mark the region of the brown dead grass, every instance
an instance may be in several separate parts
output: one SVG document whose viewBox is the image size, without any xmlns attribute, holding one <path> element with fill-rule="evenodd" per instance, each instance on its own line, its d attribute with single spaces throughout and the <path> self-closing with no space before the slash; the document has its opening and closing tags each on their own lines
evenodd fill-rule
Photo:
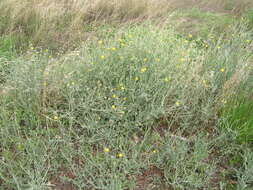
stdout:
<svg viewBox="0 0 253 190">
<path fill-rule="evenodd" d="M 158 178 L 163 179 L 164 177 L 163 171 L 155 166 L 150 166 L 150 167 L 142 172 L 142 174 L 138 175 L 136 178 L 136 185 L 135 190 L 142 190 L 151 189 L 170 190 L 164 186 L 160 184 L 158 185 L 154 183 L 154 178 Z"/>
<path fill-rule="evenodd" d="M 89 22 L 101 20 L 130 20 L 139 18 L 160 16 L 162 14 L 168 11 L 170 4 L 167 0 L 162 0 L 158 1 L 152 0 L 113 0 L 109 1 L 103 0 L 67 0 L 69 1 L 61 0 L 57 1 L 47 0 L 36 0 L 30 1 L 26 0 L 21 2 L 18 0 L 2 0 L 0 6 L 1 14 L 9 14 L 11 18 L 16 20 L 20 18 L 27 22 L 31 16 L 35 16 L 39 19 L 47 20 L 52 22 L 54 20 L 63 19 L 67 16 L 71 17 L 71 23 L 73 27 L 84 22 Z"/>
<path fill-rule="evenodd" d="M 77 45 L 94 35 L 97 25 L 114 22 L 120 24 L 127 22 L 139 22 L 145 19 L 151 19 L 160 18 L 167 14 L 171 7 L 167 0 L 137 0 L 113 0 L 109 1 L 105 0 L 43 0 L 26 0 L 22 1 L 18 0 L 2 0 L 0 3 L 0 26 L 0 35 L 12 35 L 17 36 L 21 39 L 26 39 L 36 46 L 42 46 L 65 49 L 70 49 L 77 44 Z M 21 40 L 17 46 L 22 45 L 23 41 Z M 1 23 L 1 18 L 3 18 L 5 22 Z"/>
<path fill-rule="evenodd" d="M 52 190 L 74 190 L 76 189 L 72 183 L 70 182 L 64 181 L 62 178 L 72 179 L 73 180 L 76 176 L 71 172 L 64 168 L 61 168 L 59 171 L 58 175 L 52 177 L 49 182 L 48 185 L 48 187 Z"/>
<path fill-rule="evenodd" d="M 253 1 L 251 0 L 180 0 L 182 1 L 174 0 L 169 0 L 171 6 L 175 9 L 182 9 L 195 8 L 199 8 L 203 10 L 203 11 L 207 11 L 221 13 L 227 13 L 235 15 L 239 15 L 243 13 L 246 9 L 252 7 L 253 5 Z"/>
<path fill-rule="evenodd" d="M 70 49 L 74 47 L 94 35 L 95 31 L 94 26 L 100 25 L 102 23 L 110 23 L 114 22 L 121 24 L 132 22 L 140 22 L 146 19 L 154 19 L 162 21 L 166 18 L 171 11 L 179 9 L 185 9 L 197 7 L 201 9 L 210 11 L 236 14 L 240 14 L 246 7 L 253 6 L 253 2 L 250 0 L 234 0 L 233 2 L 229 0 L 154 0 L 113 0 L 109 1 L 105 0 L 22 0 L 0 0 L 0 35 L 10 35 L 18 36 L 18 39 L 26 39 L 27 44 L 29 42 L 37 46 L 41 46 L 52 47 L 52 49 Z M 16 45 L 17 47 L 22 45 L 25 41 L 19 40 Z M 4 21 L 2 25 L 1 20 L 5 20 Z"/>
</svg>

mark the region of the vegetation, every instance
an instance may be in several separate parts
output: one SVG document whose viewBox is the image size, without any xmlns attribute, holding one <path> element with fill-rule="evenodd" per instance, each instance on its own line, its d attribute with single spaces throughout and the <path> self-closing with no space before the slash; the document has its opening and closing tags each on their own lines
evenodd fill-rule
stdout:
<svg viewBox="0 0 253 190">
<path fill-rule="evenodd" d="M 75 189 L 113 190 L 128 189 L 138 190 L 145 189 L 183 189 L 241 189 L 248 190 L 253 188 L 253 120 L 252 113 L 253 107 L 252 22 L 250 9 L 246 10 L 244 5 L 250 6 L 250 1 L 240 1 L 240 7 L 237 1 L 213 1 L 208 3 L 203 1 L 193 4 L 190 0 L 182 4 L 172 1 L 154 1 L 150 0 L 134 1 L 67 1 L 33 1 L 1 0 L 0 5 L 0 184 L 0 189 L 12 190 Z"/>
</svg>

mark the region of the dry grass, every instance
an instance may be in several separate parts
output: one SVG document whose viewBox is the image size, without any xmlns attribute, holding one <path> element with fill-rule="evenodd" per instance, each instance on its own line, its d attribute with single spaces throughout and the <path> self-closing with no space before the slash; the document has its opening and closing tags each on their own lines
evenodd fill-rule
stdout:
<svg viewBox="0 0 253 190">
<path fill-rule="evenodd" d="M 15 36 L 15 44 L 17 47 L 21 46 L 25 46 L 29 43 L 39 46 L 52 47 L 52 49 L 59 49 L 59 47 L 66 49 L 70 49 L 84 41 L 96 32 L 96 26 L 99 25 L 114 22 L 122 24 L 126 23 L 143 21 L 145 19 L 156 19 L 160 22 L 163 18 L 167 18 L 168 14 L 173 10 L 197 7 L 206 10 L 218 12 L 227 12 L 240 13 L 247 5 L 252 4 L 249 0 L 236 0 L 231 3 L 231 1 L 225 0 L 214 0 L 210 1 L 202 0 L 185 0 L 181 1 L 175 0 L 111 0 L 112 1 L 101 0 L 35 0 L 30 1 L 26 0 L 22 1 L 16 0 L 2 0 L 0 3 L 0 35 L 10 35 Z"/>
<path fill-rule="evenodd" d="M 11 19 L 15 19 L 19 18 L 25 20 L 23 21 L 29 20 L 32 16 L 36 16 L 37 19 L 42 20 L 52 21 L 62 19 L 68 15 L 71 17 L 72 26 L 76 26 L 85 22 L 88 22 L 102 20 L 130 20 L 140 18 L 154 17 L 159 16 L 167 12 L 170 5 L 167 0 L 163 0 L 158 2 L 154 0 L 141 0 L 137 1 L 131 0 L 114 0 L 110 1 L 102 0 L 96 0 L 92 1 L 88 0 L 71 0 L 67 1 L 63 0 L 56 1 L 44 0 L 38 0 L 30 1 L 26 0 L 21 3 L 17 0 L 3 0 L 0 5 L 0 9 L 3 14 L 9 12 Z"/>
<path fill-rule="evenodd" d="M 0 0 L 0 33 L 6 35 L 12 34 L 5 43 L 3 51 L 11 51 L 9 43 L 16 35 L 26 42 L 49 47 L 53 44 L 70 50 L 72 45 L 91 37 L 83 46 L 67 53 L 58 52 L 58 56 L 54 57 L 50 50 L 32 47 L 23 55 L 14 55 L 0 60 L 0 100 L 0 185 L 0 189 L 43 189 L 47 188 L 64 189 L 191 189 L 239 189 L 252 188 L 253 176 L 252 164 L 253 159 L 252 148 L 237 143 L 236 138 L 240 133 L 240 139 L 253 137 L 250 126 L 253 120 L 241 120 L 248 125 L 242 130 L 233 122 L 248 115 L 252 109 L 252 104 L 235 108 L 230 102 L 252 94 L 252 33 L 241 21 L 228 28 L 229 32 L 222 32 L 217 35 L 210 28 L 224 27 L 227 22 L 225 16 L 234 19 L 238 19 L 221 13 L 239 13 L 245 6 L 233 8 L 236 4 L 227 6 L 226 1 L 188 0 L 114 0 L 110 1 L 100 0 L 21 0 Z M 196 25 L 197 31 L 207 31 L 203 37 L 189 28 L 182 34 L 172 25 L 156 26 L 172 9 L 182 9 L 168 18 L 180 24 L 178 18 L 186 19 L 183 24 Z M 141 22 L 147 19 L 155 19 L 155 22 Z M 232 111 L 236 113 L 231 120 L 227 121 L 231 116 Z M 203 10 L 215 11 L 222 14 L 211 13 Z M 134 26 L 128 22 L 139 22 Z M 195 7 L 200 9 L 186 9 Z"/>
<path fill-rule="evenodd" d="M 35 0 L 31 1 L 25 0 L 21 2 L 18 0 L 3 0 L 0 3 L 0 7 L 1 15 L 8 15 L 12 21 L 17 20 L 24 22 L 28 22 L 32 19 L 36 19 L 41 22 L 43 21 L 50 22 L 55 21 L 59 22 L 60 19 L 64 20 L 68 16 L 69 16 L 71 27 L 77 27 L 87 22 L 106 20 L 113 20 L 126 21 L 144 18 L 153 18 L 162 16 L 172 9 L 185 8 L 191 8 L 196 7 L 218 12 L 230 11 L 239 13 L 248 6 L 253 4 L 250 0 L 236 0 L 232 1 L 226 0 L 214 0 L 210 1 L 202 0 L 185 0 L 181 1 L 175 0 L 137 0 L 139 1 L 131 0 L 114 0 L 110 1 L 102 0 L 60 0 L 56 1 L 44 0 Z M 12 23 L 11 29 L 15 29 L 15 23 Z"/>
<path fill-rule="evenodd" d="M 87 39 L 97 34 L 98 26 L 114 23 L 117 23 L 117 27 L 126 23 L 132 22 L 136 23 L 148 19 L 153 19 L 159 22 L 168 19 L 168 15 L 174 10 L 183 9 L 183 10 L 196 7 L 202 10 L 223 13 L 240 14 L 247 6 L 251 6 L 253 3 L 248 0 L 237 0 L 233 1 L 225 0 L 214 0 L 210 1 L 204 0 L 184 0 L 180 1 L 176 0 L 114 0 L 110 1 L 102 0 L 50 0 L 26 0 L 22 1 L 16 0 L 2 0 L 0 3 L 0 34 L 3 36 L 10 36 L 16 48 L 26 49 L 30 43 L 36 46 L 49 47 L 53 50 L 61 50 L 72 49 L 78 46 Z"/>
<path fill-rule="evenodd" d="M 30 1 L 26 0 L 21 2 L 18 0 L 2 0 L 0 3 L 0 33 L 3 35 L 9 34 L 18 35 L 18 39 L 24 39 L 24 37 L 33 44 L 37 46 L 47 46 L 51 47 L 69 49 L 82 41 L 86 40 L 96 29 L 95 25 L 99 25 L 114 22 L 120 23 L 140 21 L 144 19 L 160 18 L 169 12 L 170 6 L 167 0 L 156 1 L 154 0 L 114 0 L 110 1 L 102 0 L 71 0 L 67 1 L 63 0 L 54 1 L 48 0 L 36 0 Z M 23 40 L 22 42 L 18 42 L 18 44 L 24 44 Z"/>
<path fill-rule="evenodd" d="M 250 0 L 184 0 L 180 1 L 176 0 L 169 0 L 170 4 L 174 9 L 183 8 L 183 9 L 188 8 L 199 8 L 206 11 L 216 12 L 223 13 L 227 13 L 235 15 L 239 15 L 245 11 L 245 9 L 246 9 L 253 6 L 253 2 Z"/>
</svg>

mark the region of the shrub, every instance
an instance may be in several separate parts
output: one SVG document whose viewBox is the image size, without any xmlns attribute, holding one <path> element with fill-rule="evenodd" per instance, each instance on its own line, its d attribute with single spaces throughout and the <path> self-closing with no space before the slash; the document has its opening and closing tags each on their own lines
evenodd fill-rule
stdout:
<svg viewBox="0 0 253 190">
<path fill-rule="evenodd" d="M 52 176 L 63 166 L 75 174 L 75 185 L 82 189 L 95 188 L 100 189 L 117 188 L 133 188 L 133 179 L 127 177 L 135 175 L 152 162 L 163 169 L 163 179 L 165 184 L 174 188 L 185 188 L 189 187 L 202 189 L 207 187 L 212 177 L 215 161 L 211 157 L 209 139 L 218 134 L 218 130 L 216 126 L 220 112 L 230 100 L 238 97 L 238 92 L 247 88 L 252 74 L 250 33 L 241 24 L 231 29 L 231 36 L 214 40 L 203 42 L 199 39 L 185 38 L 177 34 L 171 26 L 165 25 L 158 28 L 147 22 L 140 25 L 126 27 L 118 32 L 107 30 L 107 34 L 101 35 L 101 39 L 90 39 L 82 47 L 70 52 L 53 57 L 48 49 L 42 50 L 31 47 L 27 53 L 9 61 L 9 72 L 1 86 L 0 97 L 0 121 L 1 155 L 4 159 L 0 160 L 1 184 L 5 189 L 11 188 L 16 189 L 39 188 L 45 187 Z M 148 134 L 158 125 L 157 121 L 165 121 L 167 139 L 162 139 L 160 134 L 149 138 Z M 136 134 L 139 143 L 135 143 L 131 138 Z M 170 133 L 184 135 L 177 138 Z M 229 151 L 218 149 L 220 144 L 214 146 L 220 151 Z M 160 152 L 152 150 L 161 148 Z M 206 135 L 210 130 L 212 135 Z M 179 139 L 174 142 L 173 138 Z"/>
</svg>

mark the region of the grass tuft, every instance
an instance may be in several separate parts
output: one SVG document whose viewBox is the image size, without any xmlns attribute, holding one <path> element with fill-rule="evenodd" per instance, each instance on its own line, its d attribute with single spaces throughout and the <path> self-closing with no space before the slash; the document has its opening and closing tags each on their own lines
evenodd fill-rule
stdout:
<svg viewBox="0 0 253 190">
<path fill-rule="evenodd" d="M 0 189 L 12 190 L 35 189 L 97 189 L 102 190 L 117 189 L 252 189 L 252 113 L 252 33 L 247 20 L 222 14 L 220 9 L 211 6 L 214 1 L 208 4 L 211 11 L 207 11 L 201 2 L 196 2 L 194 10 L 190 0 L 185 5 L 173 4 L 181 9 L 169 14 L 171 6 L 165 1 L 142 0 L 138 1 L 72 1 L 24 1 L 22 5 L 16 0 L 1 0 L 0 5 L 0 31 L 2 35 L 0 42 Z M 233 7 L 237 1 L 231 1 L 229 7 Z M 23 46 L 26 51 L 15 51 Z M 223 1 L 221 6 L 226 5 L 227 1 Z M 188 23 L 197 25 L 192 28 Z"/>
</svg>

